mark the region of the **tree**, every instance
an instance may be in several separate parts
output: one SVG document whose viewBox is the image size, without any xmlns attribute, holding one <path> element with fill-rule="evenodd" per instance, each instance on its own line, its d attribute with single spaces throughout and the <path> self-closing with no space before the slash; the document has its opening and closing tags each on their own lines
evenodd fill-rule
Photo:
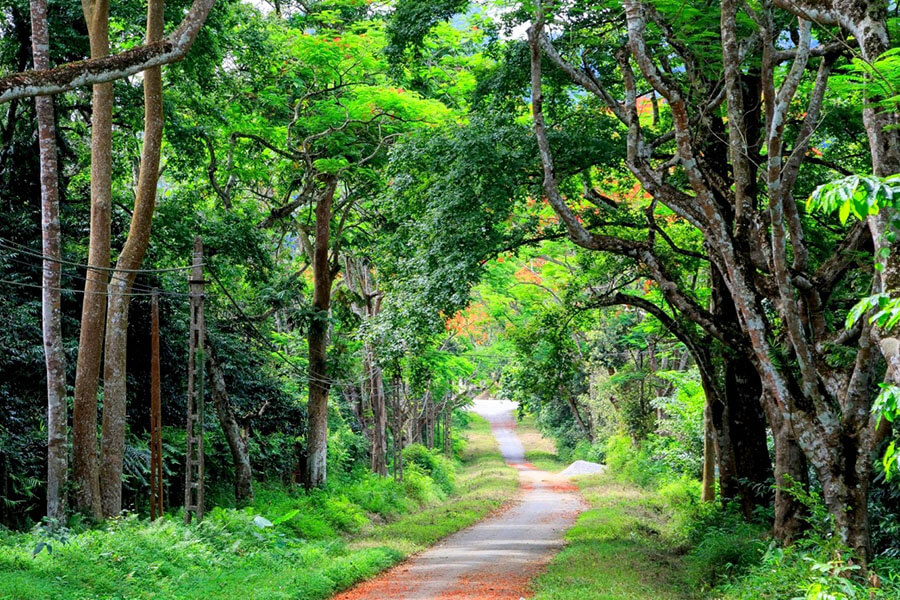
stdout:
<svg viewBox="0 0 900 600">
<path fill-rule="evenodd" d="M 122 472 L 125 447 L 126 409 L 126 360 L 128 317 L 132 286 L 150 241 L 151 226 L 155 205 L 164 124 L 161 67 L 148 68 L 143 74 L 144 100 L 144 128 L 140 166 L 129 233 L 110 280 L 106 318 L 104 364 L 104 403 L 101 446 L 100 484 L 103 514 L 108 517 L 118 515 L 121 511 Z M 150 44 L 162 38 L 163 23 L 163 0 L 151 0 L 148 4 L 146 42 Z"/>
<path fill-rule="evenodd" d="M 113 83 L 98 83 L 93 86 L 91 141 L 91 211 L 88 271 L 84 289 L 73 411 L 73 463 L 76 507 L 99 519 L 103 513 L 102 509 L 96 436 L 97 432 L 98 390 L 106 306 L 106 295 L 110 257 L 110 207 L 111 203 Z M 92 59 L 103 58 L 109 54 L 109 5 L 107 0 L 92 0 L 83 4 L 85 22 L 88 26 Z"/>
<path fill-rule="evenodd" d="M 195 0 L 179 26 L 165 39 L 110 56 L 107 51 L 95 55 L 93 51 L 90 59 L 66 64 L 44 72 L 32 71 L 17 73 L 0 78 L 0 104 L 26 97 L 56 94 L 84 86 L 101 84 L 124 78 L 149 68 L 171 63 L 180 60 L 185 56 L 203 25 L 215 0 Z M 83 6 L 89 32 L 104 20 L 102 4 L 95 4 L 102 10 L 96 11 L 93 3 L 85 2 Z"/>
<path fill-rule="evenodd" d="M 372 412 L 371 461 L 371 470 L 381 476 L 387 476 L 387 411 L 382 368 L 376 361 L 376 353 L 371 340 L 363 339 L 363 370 L 364 374 L 363 393 Z M 365 258 L 346 256 L 344 272 L 348 286 L 355 296 L 352 300 L 353 310 L 361 320 L 363 329 L 380 314 L 383 294 L 379 289 L 371 264 Z"/>
<path fill-rule="evenodd" d="M 627 43 L 615 50 L 625 98 L 620 101 L 604 82 L 566 61 L 544 30 L 546 16 L 539 11 L 530 33 L 535 128 L 545 169 L 545 188 L 550 202 L 576 243 L 588 248 L 633 255 L 650 267 L 670 303 L 725 343 L 745 347 L 760 376 L 777 446 L 786 454 L 793 443 L 784 431 L 791 429 L 822 484 L 826 503 L 842 538 L 864 558 L 870 556 L 866 502 L 872 444 L 869 410 L 874 363 L 869 330 L 849 338 L 830 331 L 823 314 L 835 288 L 852 263 L 844 249 L 863 248 L 868 236 L 853 228 L 816 267 L 811 262 L 805 239 L 808 234 L 792 191 L 813 139 L 836 53 L 824 44 L 812 49 L 809 21 L 798 23 L 796 48 L 783 51 L 776 46 L 782 21 L 769 4 L 757 11 L 745 7 L 756 25 L 752 34 L 737 31 L 735 6 L 723 2 L 720 32 L 724 85 L 705 74 L 704 61 L 717 55 L 700 56 L 669 19 L 679 19 L 642 2 L 625 2 Z M 651 196 L 703 233 L 714 265 L 734 306 L 740 331 L 736 338 L 688 297 L 662 268 L 651 249 L 587 231 L 559 193 L 541 111 L 541 58 L 543 53 L 575 83 L 601 100 L 628 130 L 628 168 Z M 653 138 L 638 114 L 638 77 L 665 99 L 673 128 Z M 794 147 L 787 151 L 788 116 L 807 68 L 817 60 L 816 76 L 792 136 Z M 746 152 L 733 148 L 732 166 L 719 161 L 706 145 L 716 145 L 726 128 L 748 143 Z M 829 357 L 833 348 L 850 344 L 856 359 L 837 368 Z M 651 30 L 655 39 L 662 39 L 672 47 L 672 55 L 650 56 L 647 40 Z M 727 96 L 727 123 L 706 116 Z M 776 86 L 776 68 L 784 61 L 791 65 L 780 86 Z M 780 327 L 764 306 L 764 298 L 775 299 Z M 787 361 L 774 359 L 781 343 L 787 345 Z M 670 163 L 655 157 L 673 144 Z M 741 110 L 741 103 L 765 108 L 764 112 Z M 684 75 L 671 70 L 672 60 L 684 65 Z M 752 61 L 751 76 L 742 75 L 744 61 Z M 678 179 L 665 176 L 668 168 L 677 168 Z M 696 129 L 711 130 L 711 137 L 695 135 Z M 759 52 L 748 34 L 760 37 Z M 759 199 L 764 190 L 769 199 L 767 208 Z M 779 416 L 790 424 L 779 428 Z"/>
<path fill-rule="evenodd" d="M 405 132 L 445 118 L 443 106 L 390 84 L 385 75 L 383 59 L 378 53 L 385 43 L 381 24 L 353 15 L 346 21 L 313 4 L 297 22 L 276 20 L 266 21 L 264 42 L 272 52 L 256 54 L 258 48 L 248 48 L 254 68 L 236 75 L 236 84 L 242 86 L 243 98 L 224 108 L 232 117 L 221 137 L 228 140 L 229 182 L 222 186 L 215 180 L 218 163 L 211 163 L 211 184 L 225 205 L 231 203 L 233 191 L 241 185 L 263 199 L 267 207 L 258 227 L 290 238 L 293 255 L 304 255 L 313 273 L 312 304 L 305 324 L 308 358 L 307 449 L 308 484 L 315 487 L 326 483 L 328 398 L 335 378 L 328 357 L 334 287 L 344 263 L 345 252 L 358 239 L 368 238 L 366 213 L 384 184 L 377 175 L 386 158 L 386 149 Z M 274 84 L 267 78 L 273 68 L 285 75 Z M 208 140 L 214 161 L 216 142 Z"/>
<path fill-rule="evenodd" d="M 253 503 L 252 469 L 246 435 L 241 429 L 234 414 L 233 409 L 229 402 L 224 373 L 216 358 L 214 349 L 210 348 L 207 352 L 206 358 L 212 382 L 212 397 L 217 415 L 231 453 L 235 472 L 234 476 L 235 498 L 237 506 L 245 506 Z"/>
<path fill-rule="evenodd" d="M 46 368 L 48 452 L 47 463 L 47 517 L 63 522 L 66 512 L 65 491 L 68 472 L 67 396 L 66 387 L 66 362 L 62 336 L 61 281 L 58 161 L 57 153 L 54 102 L 51 97 L 35 97 L 35 103 L 40 153 L 42 250 L 44 256 L 42 283 L 42 327 Z M 33 61 L 36 71 L 49 69 L 49 32 L 46 0 L 31 0 L 31 9 Z"/>
</svg>

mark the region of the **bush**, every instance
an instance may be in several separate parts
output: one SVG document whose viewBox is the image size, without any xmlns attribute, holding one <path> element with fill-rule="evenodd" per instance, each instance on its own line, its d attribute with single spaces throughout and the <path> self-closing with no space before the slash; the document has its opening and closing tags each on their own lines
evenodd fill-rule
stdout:
<svg viewBox="0 0 900 600">
<path fill-rule="evenodd" d="M 829 540 L 809 538 L 785 549 L 772 543 L 764 553 L 760 561 L 743 575 L 719 586 L 717 596 L 727 600 L 736 600 L 796 598 L 800 600 L 849 600 L 894 599 L 900 597 L 900 562 L 889 559 L 874 560 L 868 579 L 862 576 L 861 569 L 850 560 L 848 552 L 837 544 L 833 538 Z M 879 587 L 872 586 L 877 577 Z"/>
<path fill-rule="evenodd" d="M 697 582 L 698 587 L 709 589 L 723 582 L 744 574 L 760 564 L 766 549 L 766 545 L 761 536 L 764 532 L 759 526 L 744 521 L 737 512 L 723 510 L 708 503 L 705 518 L 699 518 L 691 523 L 693 531 L 687 532 L 696 544 L 689 553 L 686 561 L 690 577 Z"/>
<path fill-rule="evenodd" d="M 396 515 L 405 512 L 411 507 L 402 485 L 390 477 L 381 477 L 367 472 L 351 484 L 343 484 L 342 489 L 347 498 L 357 504 L 365 511 L 385 517 Z"/>
<path fill-rule="evenodd" d="M 577 460 L 584 460 L 592 462 L 604 462 L 606 454 L 606 444 L 603 442 L 595 442 L 593 445 L 586 440 L 581 440 L 576 443 L 574 447 L 569 448 L 560 444 L 557 454 L 561 462 L 568 463 Z"/>
<path fill-rule="evenodd" d="M 405 494 L 420 505 L 424 505 L 441 500 L 445 496 L 442 489 L 435 484 L 434 480 L 425 473 L 424 469 L 417 464 L 413 463 L 404 468 L 403 477 L 403 482 Z"/>
<path fill-rule="evenodd" d="M 414 464 L 419 467 L 442 489 L 445 494 L 453 493 L 455 476 L 452 463 L 444 457 L 436 450 L 430 450 L 419 444 L 413 444 L 403 449 L 403 459 L 406 465 Z"/>
<path fill-rule="evenodd" d="M 655 487 L 665 480 L 676 476 L 662 459 L 655 456 L 652 450 L 652 440 L 647 440 L 641 447 L 635 447 L 629 437 L 622 435 L 610 437 L 606 446 L 606 463 L 613 474 L 622 479 L 636 484 L 643 487 Z"/>
</svg>

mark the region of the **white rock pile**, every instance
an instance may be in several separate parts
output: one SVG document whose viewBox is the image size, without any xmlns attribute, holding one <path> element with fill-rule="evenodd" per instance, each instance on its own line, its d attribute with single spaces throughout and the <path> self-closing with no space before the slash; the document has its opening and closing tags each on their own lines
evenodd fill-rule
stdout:
<svg viewBox="0 0 900 600">
<path fill-rule="evenodd" d="M 559 474 L 565 476 L 570 476 L 594 474 L 601 473 L 607 469 L 606 465 L 582 460 L 576 460 Z"/>
</svg>

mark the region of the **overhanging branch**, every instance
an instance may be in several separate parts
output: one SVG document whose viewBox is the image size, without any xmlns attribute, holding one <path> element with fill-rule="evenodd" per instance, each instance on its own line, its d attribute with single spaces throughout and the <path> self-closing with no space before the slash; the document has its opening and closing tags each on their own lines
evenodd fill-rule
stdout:
<svg viewBox="0 0 900 600">
<path fill-rule="evenodd" d="M 49 70 L 33 70 L 16 73 L 0 79 L 0 104 L 27 97 L 57 94 L 84 86 L 121 79 L 153 67 L 176 62 L 185 56 L 205 21 L 215 0 L 195 0 L 178 28 L 161 41 L 143 45 L 124 52 L 104 57 L 68 63 Z"/>
</svg>

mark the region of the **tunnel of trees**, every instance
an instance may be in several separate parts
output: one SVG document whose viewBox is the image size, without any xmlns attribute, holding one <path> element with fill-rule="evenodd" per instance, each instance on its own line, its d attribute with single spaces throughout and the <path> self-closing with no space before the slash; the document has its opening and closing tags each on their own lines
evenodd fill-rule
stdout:
<svg viewBox="0 0 900 600">
<path fill-rule="evenodd" d="M 63 2 L 0 0 L 0 361 L 0 525 L 16 531 L 81 515 L 95 520 L 149 510 L 150 467 L 151 296 L 159 290 L 164 496 L 172 510 L 184 494 L 191 263 L 195 237 L 203 242 L 205 349 L 199 356 L 205 385 L 207 506 L 252 506 L 257 485 L 329 489 L 365 472 L 400 481 L 404 473 L 404 447 L 421 445 L 452 458 L 461 407 L 480 392 L 515 400 L 567 457 L 602 461 L 625 446 L 654 466 L 698 482 L 698 499 L 764 522 L 777 542 L 791 544 L 823 526 L 861 563 L 900 553 L 895 418 L 900 396 L 900 204 L 900 65 L 896 57 L 898 3 L 850 0 L 477 2 L 235 1 Z"/>
</svg>

